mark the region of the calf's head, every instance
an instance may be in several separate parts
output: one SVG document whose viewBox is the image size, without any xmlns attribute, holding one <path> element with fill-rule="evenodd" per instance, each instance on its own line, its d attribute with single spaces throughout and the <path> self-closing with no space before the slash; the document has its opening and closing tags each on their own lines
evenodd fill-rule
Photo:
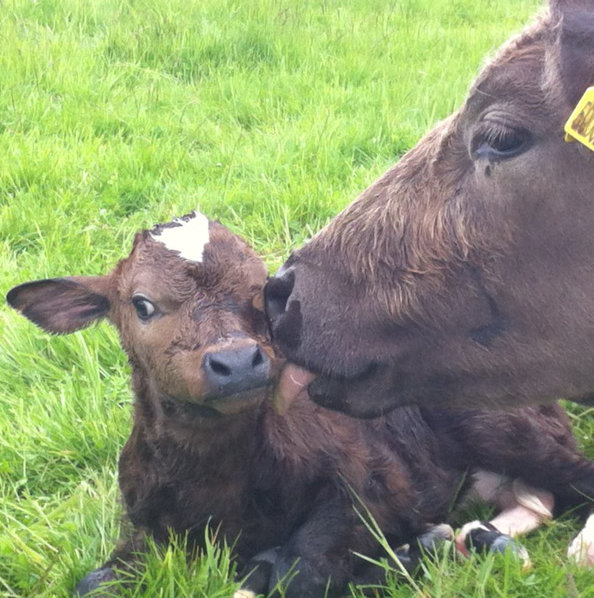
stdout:
<svg viewBox="0 0 594 598">
<path fill-rule="evenodd" d="M 594 3 L 590 0 L 558 0 L 526 30 L 506 44 L 480 74 L 461 109 L 441 123 L 392 168 L 301 249 L 294 252 L 267 287 L 267 308 L 274 338 L 289 359 L 317 375 L 309 387 L 310 396 L 320 404 L 361 416 L 378 414 L 402 404 L 477 406 L 514 405 L 560 397 L 579 399 L 594 391 L 594 152 L 581 144 L 564 142 L 563 125 L 587 87 L 594 84 Z M 590 120 L 589 133 L 594 141 L 594 122 Z"/>
<path fill-rule="evenodd" d="M 62 278 L 28 282 L 12 289 L 7 296 L 8 303 L 44 329 L 53 333 L 67 333 L 80 329 L 105 316 L 118 328 L 122 344 L 130 359 L 137 397 L 153 402 L 152 408 L 161 410 L 162 414 L 211 417 L 238 412 L 263 399 L 278 367 L 270 345 L 263 310 L 263 288 L 267 274 L 263 263 L 243 241 L 220 224 L 195 212 L 172 222 L 138 234 L 130 256 L 118 263 L 113 271 L 105 276 Z"/>
</svg>

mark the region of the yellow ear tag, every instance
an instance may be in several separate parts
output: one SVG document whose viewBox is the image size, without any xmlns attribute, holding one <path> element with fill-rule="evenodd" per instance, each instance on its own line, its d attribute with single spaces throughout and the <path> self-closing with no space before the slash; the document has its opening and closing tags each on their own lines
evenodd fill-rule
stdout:
<svg viewBox="0 0 594 598">
<path fill-rule="evenodd" d="M 594 152 L 594 87 L 589 87 L 580 100 L 565 125 L 565 141 L 569 142 L 578 141 Z"/>
</svg>

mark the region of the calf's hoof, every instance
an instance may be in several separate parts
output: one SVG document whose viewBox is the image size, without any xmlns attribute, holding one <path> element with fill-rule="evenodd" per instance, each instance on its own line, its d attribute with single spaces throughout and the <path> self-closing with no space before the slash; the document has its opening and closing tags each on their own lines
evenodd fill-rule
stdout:
<svg viewBox="0 0 594 598">
<path fill-rule="evenodd" d="M 516 558 L 521 561 L 524 569 L 529 569 L 532 565 L 528 553 L 524 547 L 520 543 L 510 536 L 501 532 L 490 523 L 476 521 L 465 525 L 457 540 L 457 544 L 460 549 L 463 544 L 462 552 L 468 555 L 468 551 L 481 552 L 504 553 L 508 551 Z"/>
<path fill-rule="evenodd" d="M 239 577 L 244 577 L 241 588 L 235 593 L 233 598 L 250 598 L 258 594 L 266 593 L 272 572 L 273 567 L 278 557 L 280 548 L 276 547 L 261 552 L 252 558 L 243 569 Z"/>
<path fill-rule="evenodd" d="M 452 527 L 444 523 L 435 525 L 416 538 L 415 549 L 420 552 L 426 554 L 436 554 L 445 543 L 453 541 L 455 537 Z"/>
<path fill-rule="evenodd" d="M 413 573 L 424 556 L 429 556 L 436 555 L 443 545 L 454 540 L 454 532 L 450 525 L 444 524 L 435 525 L 422 534 L 417 537 L 411 544 L 407 544 L 396 549 L 395 553 L 402 566 L 405 568 L 408 573 Z"/>
<path fill-rule="evenodd" d="M 594 515 L 591 515 L 588 520 L 586 525 L 578 535 L 574 539 L 568 548 L 567 554 L 569 558 L 579 565 L 585 567 L 594 567 Z"/>
<path fill-rule="evenodd" d="M 85 576 L 76 587 L 74 591 L 74 597 L 81 597 L 94 593 L 93 595 L 99 596 L 100 594 L 96 591 L 100 590 L 102 585 L 115 580 L 117 576 L 111 567 L 103 567 L 95 570 Z M 112 592 L 110 595 L 114 595 Z"/>
</svg>

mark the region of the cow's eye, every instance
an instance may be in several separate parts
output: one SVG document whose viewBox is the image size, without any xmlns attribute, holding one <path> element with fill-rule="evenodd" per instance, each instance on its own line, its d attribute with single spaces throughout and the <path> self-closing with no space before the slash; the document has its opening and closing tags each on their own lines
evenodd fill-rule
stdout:
<svg viewBox="0 0 594 598">
<path fill-rule="evenodd" d="M 132 303 L 136 311 L 137 315 L 141 320 L 146 321 L 153 317 L 157 313 L 157 309 L 155 305 L 148 299 L 143 295 L 138 294 L 133 296 Z"/>
<path fill-rule="evenodd" d="M 528 148 L 530 144 L 530 134 L 525 130 L 499 126 L 491 126 L 485 129 L 477 131 L 472 143 L 472 152 L 475 158 L 479 159 L 484 158 L 491 160 L 501 160 L 511 158 L 517 156 Z"/>
</svg>

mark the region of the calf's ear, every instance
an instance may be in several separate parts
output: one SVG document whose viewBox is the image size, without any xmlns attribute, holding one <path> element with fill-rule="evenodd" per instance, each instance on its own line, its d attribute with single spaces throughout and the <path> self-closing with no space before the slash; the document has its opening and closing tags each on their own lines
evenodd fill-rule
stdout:
<svg viewBox="0 0 594 598">
<path fill-rule="evenodd" d="M 110 307 L 107 291 L 107 284 L 108 276 L 100 277 L 83 277 L 50 279 L 28 282 L 20 285 L 10 290 L 6 298 L 9 305 L 18 310 L 30 320 L 48 332 L 59 334 L 70 333 L 83 328 L 108 314 Z"/>
<path fill-rule="evenodd" d="M 594 0 L 551 0 L 550 6 L 552 17 L 552 23 L 556 30 L 556 37 L 554 50 L 559 77 L 563 86 L 566 98 L 571 107 L 575 106 L 587 88 L 594 85 Z"/>
</svg>

